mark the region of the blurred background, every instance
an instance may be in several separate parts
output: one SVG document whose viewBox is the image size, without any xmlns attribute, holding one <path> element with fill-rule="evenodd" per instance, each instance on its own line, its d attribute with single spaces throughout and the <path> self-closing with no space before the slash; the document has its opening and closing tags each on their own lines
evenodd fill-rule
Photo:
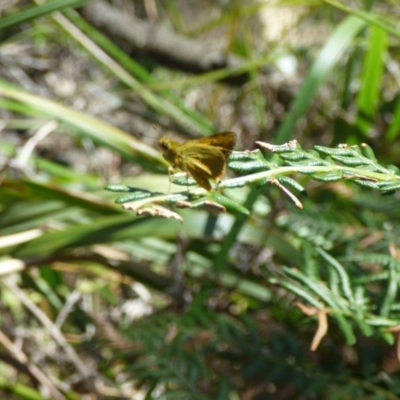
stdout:
<svg viewBox="0 0 400 400">
<path fill-rule="evenodd" d="M 168 167 L 155 145 L 160 135 L 183 141 L 222 131 L 234 131 L 238 136 L 237 150 L 255 150 L 257 140 L 277 145 L 296 139 L 302 147 L 369 144 L 379 164 L 399 167 L 400 101 L 400 7 L 397 0 L 376 1 L 296 0 L 112 0 L 108 1 L 72 0 L 31 1 L 1 0 L 0 11 L 0 394 L 6 399 L 245 399 L 400 399 L 398 328 L 400 321 L 399 283 L 400 279 L 400 214 L 398 193 L 383 197 L 377 191 L 345 181 L 319 182 L 298 174 L 291 176 L 307 189 L 308 197 L 302 196 L 303 210 L 298 209 L 274 186 L 225 189 L 224 194 L 251 211 L 249 215 L 170 207 L 181 216 L 184 222 L 135 214 L 114 203 L 117 194 L 105 190 L 105 185 L 118 184 L 166 193 L 187 189 L 169 184 Z"/>
</svg>

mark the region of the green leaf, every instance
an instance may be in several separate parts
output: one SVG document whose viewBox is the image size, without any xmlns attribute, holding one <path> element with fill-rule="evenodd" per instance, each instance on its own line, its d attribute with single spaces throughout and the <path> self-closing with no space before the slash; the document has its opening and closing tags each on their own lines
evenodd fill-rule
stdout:
<svg viewBox="0 0 400 400">
<path fill-rule="evenodd" d="M 312 177 L 315 180 L 325 182 L 332 182 L 337 181 L 342 179 L 342 174 L 339 172 L 328 172 L 326 173 L 321 173 L 313 174 Z"/>
<path fill-rule="evenodd" d="M 129 194 L 122 196 L 121 196 L 115 199 L 115 203 L 118 204 L 123 204 L 128 202 L 135 201 L 154 196 L 152 192 L 141 191 L 137 191 L 134 193 Z"/>
<path fill-rule="evenodd" d="M 213 200 L 222 205 L 228 209 L 239 214 L 246 215 L 250 215 L 250 214 L 249 210 L 233 200 L 219 193 L 214 192 L 210 192 L 210 196 Z"/>
<path fill-rule="evenodd" d="M 257 161 L 248 161 L 244 162 L 240 161 L 229 161 L 228 163 L 228 167 L 233 170 L 236 171 L 244 173 L 247 172 L 252 172 L 261 171 L 266 169 L 266 165 L 265 164 L 261 162 L 256 160 Z"/>
</svg>

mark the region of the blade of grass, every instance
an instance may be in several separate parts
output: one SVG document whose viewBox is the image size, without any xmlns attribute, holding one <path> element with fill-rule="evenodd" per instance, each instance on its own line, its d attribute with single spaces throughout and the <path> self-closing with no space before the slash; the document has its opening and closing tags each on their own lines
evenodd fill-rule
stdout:
<svg viewBox="0 0 400 400">
<path fill-rule="evenodd" d="M 380 91 L 381 81 L 384 69 L 385 61 L 384 57 L 387 50 L 387 35 L 385 31 L 379 28 L 372 27 L 370 35 L 370 39 L 368 45 L 368 50 L 366 55 L 361 78 L 360 77 L 361 87 L 358 96 L 357 103 L 359 112 L 357 117 L 356 124 L 361 131 L 365 134 L 367 134 L 371 127 L 373 118 L 380 98 Z"/>
<path fill-rule="evenodd" d="M 344 52 L 351 44 L 355 36 L 365 27 L 366 23 L 358 18 L 350 16 L 341 22 L 337 27 L 330 38 L 326 43 L 312 66 L 310 71 L 305 80 L 289 112 L 286 116 L 276 135 L 275 142 L 279 144 L 289 141 L 293 135 L 295 126 L 298 120 L 303 117 L 306 113 L 318 90 L 327 77 L 329 72 L 333 67 Z"/>
<path fill-rule="evenodd" d="M 136 140 L 123 131 L 105 122 L 80 112 L 72 110 L 55 102 L 23 91 L 12 87 L 0 79 L 0 96 L 19 101 L 41 116 L 45 115 L 51 118 L 54 118 L 73 128 L 75 132 L 81 136 L 88 137 L 94 141 L 102 144 L 116 151 L 129 160 L 139 163 L 154 171 L 161 171 L 167 164 L 156 150 Z"/>
<path fill-rule="evenodd" d="M 57 23 L 64 29 L 86 50 L 98 61 L 126 85 L 138 94 L 146 104 L 147 104 L 155 111 L 167 116 L 179 124 L 181 124 L 189 129 L 195 127 L 196 130 L 203 134 L 210 134 L 213 130 L 211 124 L 194 112 L 188 110 L 180 101 L 177 107 L 164 98 L 156 95 L 147 89 L 136 79 L 128 72 L 132 71 L 142 78 L 149 79 L 148 74 L 140 67 L 114 46 L 81 18 L 74 13 L 68 13 L 74 21 L 79 24 L 81 28 L 85 28 L 90 37 L 83 33 L 81 30 L 62 14 L 58 14 L 53 16 Z M 101 48 L 92 41 L 91 36 L 93 35 L 98 40 L 100 40 L 102 46 L 111 54 L 116 57 L 118 61 L 123 61 L 121 66 Z"/>
<path fill-rule="evenodd" d="M 386 20 L 386 21 L 376 16 L 376 14 L 372 12 L 354 10 L 334 0 L 322 0 L 326 3 L 334 7 L 351 15 L 358 17 L 363 20 L 367 23 L 371 24 L 381 29 L 398 37 L 400 37 L 400 30 L 396 28 Z"/>
<path fill-rule="evenodd" d="M 31 181 L 22 181 L 21 184 L 25 189 L 25 190 L 30 189 L 30 195 L 34 197 L 40 197 L 63 202 L 70 207 L 77 207 L 104 215 L 113 214 L 119 214 L 122 212 L 120 208 L 102 199 L 97 196 L 81 192 L 75 189 L 72 191 L 49 184 Z"/>
<path fill-rule="evenodd" d="M 396 102 L 394 113 L 392 121 L 389 126 L 389 127 L 385 136 L 385 140 L 390 143 L 398 137 L 400 133 L 400 98 L 399 96 Z"/>
<path fill-rule="evenodd" d="M 40 5 L 35 6 L 31 6 L 21 11 L 12 14 L 0 19 L 0 30 L 18 25 L 18 24 L 29 21 L 33 19 L 38 18 L 45 15 L 55 11 L 59 11 L 66 8 L 75 8 L 83 6 L 90 3 L 95 0 L 53 0 Z"/>
<path fill-rule="evenodd" d="M 94 41 L 103 49 L 120 63 L 120 65 L 142 82 L 155 85 L 158 83 L 147 70 L 146 70 L 123 51 L 115 45 L 95 28 L 89 24 L 74 11 L 69 9 L 65 14 L 76 25 L 89 37 Z M 180 98 L 168 91 L 164 90 L 162 94 L 170 100 L 180 110 L 193 120 L 188 122 L 200 133 L 203 134 L 208 134 L 214 131 L 212 124 L 201 114 L 185 105 Z M 170 86 L 170 88 L 176 88 L 176 86 Z"/>
<path fill-rule="evenodd" d="M 66 207 L 63 203 L 59 202 L 33 199 L 29 199 L 26 201 L 19 201 L 16 198 L 13 205 L 5 206 L 2 203 L 3 211 L 0 215 L 1 236 L 8 235 L 36 228 L 39 226 L 45 226 L 50 222 L 55 222 L 64 220 L 71 217 L 71 208 Z"/>
<path fill-rule="evenodd" d="M 160 82 L 156 82 L 144 84 L 146 88 L 156 91 L 163 91 L 170 88 L 182 88 L 201 85 L 232 77 L 256 70 L 265 65 L 271 62 L 271 56 L 270 55 L 257 59 L 244 61 L 244 63 L 236 67 L 221 68 L 217 70 L 201 74 L 201 75 L 191 77 Z"/>
<path fill-rule="evenodd" d="M 199 223 L 198 218 L 205 219 L 197 213 L 187 217 L 191 219 L 192 223 L 186 223 L 182 226 L 179 222 L 164 219 L 154 218 L 143 218 L 127 213 L 121 215 L 107 216 L 95 219 L 95 221 L 76 226 L 72 226 L 57 232 L 49 232 L 23 245 L 12 254 L 16 257 L 24 257 L 41 256 L 51 254 L 78 247 L 94 245 L 100 243 L 107 243 L 124 240 L 129 240 L 142 239 L 146 237 L 153 237 L 156 231 L 157 238 L 170 239 L 175 239 L 177 235 L 184 232 L 191 237 L 202 237 L 202 223 Z"/>
<path fill-rule="evenodd" d="M 4 393 L 8 393 L 10 396 L 14 396 L 17 398 L 25 400 L 45 400 L 47 396 L 42 396 L 39 391 L 33 389 L 30 385 L 26 385 L 22 383 L 18 383 L 14 384 L 8 381 L 2 377 L 0 381 L 0 388 Z"/>
</svg>

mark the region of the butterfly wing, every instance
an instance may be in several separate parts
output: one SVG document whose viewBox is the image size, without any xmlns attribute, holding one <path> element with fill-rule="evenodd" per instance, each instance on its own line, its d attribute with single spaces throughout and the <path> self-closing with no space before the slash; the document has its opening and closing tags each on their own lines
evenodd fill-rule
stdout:
<svg viewBox="0 0 400 400">
<path fill-rule="evenodd" d="M 183 169 L 190 173 L 199 185 L 207 190 L 211 190 L 211 186 L 208 180 L 211 179 L 218 181 L 223 174 L 224 174 L 226 157 L 217 147 L 196 143 L 196 145 L 192 145 L 191 148 L 185 151 L 185 156 Z"/>
<path fill-rule="evenodd" d="M 194 140 L 200 144 L 204 144 L 218 148 L 222 152 L 226 158 L 230 155 L 236 143 L 236 134 L 233 132 L 222 132 L 206 137 L 199 139 Z"/>
</svg>

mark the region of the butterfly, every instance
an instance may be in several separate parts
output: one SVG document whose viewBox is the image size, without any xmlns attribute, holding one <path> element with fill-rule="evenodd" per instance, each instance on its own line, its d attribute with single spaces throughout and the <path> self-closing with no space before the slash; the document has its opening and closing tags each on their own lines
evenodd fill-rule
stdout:
<svg viewBox="0 0 400 400">
<path fill-rule="evenodd" d="M 236 134 L 232 132 L 221 132 L 204 138 L 190 140 L 183 142 L 179 142 L 169 138 L 163 137 L 158 140 L 158 144 L 166 161 L 171 164 L 173 170 L 178 170 L 186 172 L 190 174 L 200 186 L 211 192 L 212 187 L 209 181 L 211 179 L 218 183 L 225 172 L 225 167 L 226 161 L 233 150 L 236 142 Z"/>
</svg>

